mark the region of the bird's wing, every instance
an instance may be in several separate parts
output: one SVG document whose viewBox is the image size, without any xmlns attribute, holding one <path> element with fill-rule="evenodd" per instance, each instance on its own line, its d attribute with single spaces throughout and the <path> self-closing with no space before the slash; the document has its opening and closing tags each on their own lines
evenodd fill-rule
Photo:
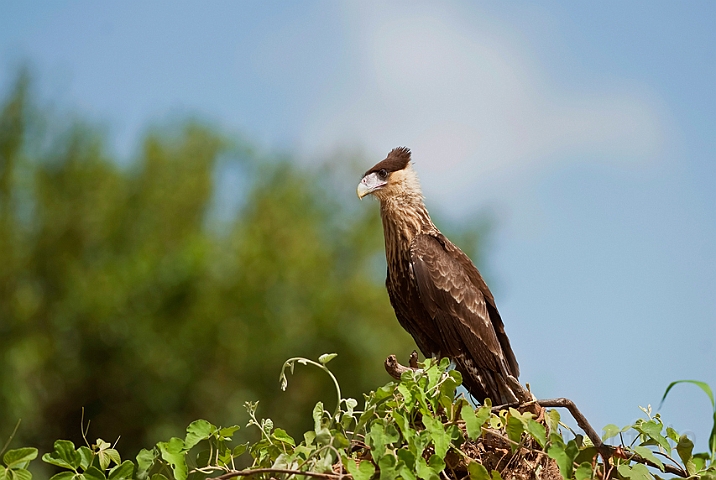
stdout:
<svg viewBox="0 0 716 480">
<path fill-rule="evenodd" d="M 502 351 L 488 308 L 488 302 L 492 303 L 492 297 L 488 290 L 484 292 L 477 283 L 473 273 L 464 264 L 463 255 L 478 276 L 477 270 L 465 255 L 445 238 L 422 234 L 416 236 L 411 243 L 411 258 L 413 271 L 422 302 L 432 319 L 436 322 L 442 337 L 442 344 L 451 351 L 440 352 L 445 355 L 469 354 L 479 367 L 498 372 L 509 372 L 510 368 Z M 487 302 L 485 293 L 490 296 Z"/>
</svg>

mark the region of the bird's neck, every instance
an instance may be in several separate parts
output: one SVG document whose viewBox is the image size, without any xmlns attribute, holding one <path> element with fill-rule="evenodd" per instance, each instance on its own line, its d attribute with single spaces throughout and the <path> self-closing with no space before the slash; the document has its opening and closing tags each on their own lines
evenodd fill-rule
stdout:
<svg viewBox="0 0 716 480">
<path fill-rule="evenodd" d="M 415 236 L 420 234 L 437 232 L 437 228 L 435 227 L 423 202 L 421 195 L 399 195 L 381 201 L 381 216 L 383 225 L 387 260 L 389 265 L 397 265 L 402 259 L 399 255 L 409 255 L 410 244 Z"/>
</svg>

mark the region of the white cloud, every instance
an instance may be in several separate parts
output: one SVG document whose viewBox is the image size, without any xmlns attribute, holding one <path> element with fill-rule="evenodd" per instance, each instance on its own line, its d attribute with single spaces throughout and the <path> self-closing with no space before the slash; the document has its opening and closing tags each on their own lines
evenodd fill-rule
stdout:
<svg viewBox="0 0 716 480">
<path fill-rule="evenodd" d="M 590 158 L 625 164 L 641 164 L 659 155 L 663 141 L 663 121 L 654 102 L 626 82 L 621 86 L 586 85 L 586 90 L 566 92 L 551 84 L 545 70 L 531 60 L 529 46 L 519 37 L 490 19 L 441 4 L 427 4 L 402 8 L 391 3 L 352 4 L 344 11 L 346 29 L 351 36 L 354 62 L 338 91 L 321 99 L 303 134 L 308 151 L 329 150 L 338 145 L 359 144 L 379 158 L 396 145 L 410 146 L 422 177 L 436 177 L 440 183 L 450 182 L 456 192 L 477 186 L 486 191 L 516 174 L 538 170 L 557 160 Z"/>
</svg>

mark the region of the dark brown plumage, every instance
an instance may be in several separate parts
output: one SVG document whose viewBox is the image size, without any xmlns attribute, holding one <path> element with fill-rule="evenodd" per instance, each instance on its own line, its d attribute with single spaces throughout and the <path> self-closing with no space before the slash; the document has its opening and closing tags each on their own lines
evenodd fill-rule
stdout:
<svg viewBox="0 0 716 480">
<path fill-rule="evenodd" d="M 386 284 L 392 306 L 400 323 L 412 336 L 425 356 L 449 357 L 463 376 L 463 382 L 470 393 L 481 403 L 487 396 L 496 404 L 509 403 L 517 400 L 507 376 L 518 377 L 519 368 L 491 293 L 477 269 L 468 257 L 442 234 L 433 223 L 424 204 L 419 182 L 410 162 L 410 151 L 406 148 L 396 148 L 382 161 L 366 172 L 357 189 L 359 197 L 371 194 L 379 199 L 385 239 L 386 258 L 388 266 Z"/>
</svg>

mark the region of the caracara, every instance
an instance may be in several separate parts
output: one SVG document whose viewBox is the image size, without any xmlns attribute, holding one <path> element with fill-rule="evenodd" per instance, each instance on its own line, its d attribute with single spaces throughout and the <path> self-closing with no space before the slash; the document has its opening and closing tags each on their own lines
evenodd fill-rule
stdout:
<svg viewBox="0 0 716 480">
<path fill-rule="evenodd" d="M 518 400 L 513 389 L 520 371 L 492 295 L 484 280 L 468 256 L 443 235 L 433 223 L 424 204 L 418 177 L 411 164 L 411 154 L 408 148 L 395 148 L 383 160 L 366 172 L 357 188 L 359 199 L 371 194 L 379 199 L 384 233 L 387 267 L 386 285 L 391 303 L 400 324 L 413 338 L 424 355 L 438 358 L 448 357 L 462 374 L 465 387 L 481 404 L 487 396 L 496 404 L 510 403 Z"/>
</svg>

